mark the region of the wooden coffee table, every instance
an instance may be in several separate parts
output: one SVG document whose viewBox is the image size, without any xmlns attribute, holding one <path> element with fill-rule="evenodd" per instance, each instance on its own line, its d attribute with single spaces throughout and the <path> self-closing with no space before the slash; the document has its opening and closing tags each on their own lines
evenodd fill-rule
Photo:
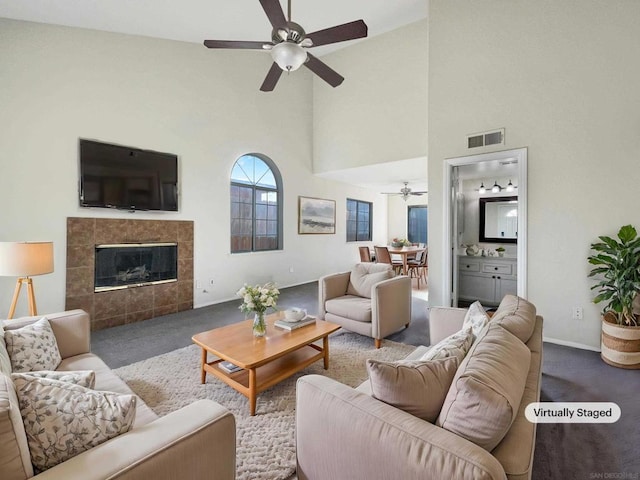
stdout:
<svg viewBox="0 0 640 480">
<path fill-rule="evenodd" d="M 267 332 L 264 337 L 254 337 L 252 331 L 252 319 L 197 334 L 192 337 L 193 342 L 202 348 L 201 375 L 201 383 L 205 383 L 208 372 L 249 398 L 250 415 L 255 416 L 257 394 L 278 383 L 323 358 L 325 370 L 329 365 L 329 346 L 328 335 L 338 330 L 341 326 L 325 321 L 317 320 L 315 324 L 308 325 L 291 331 L 275 327 L 273 322 L 284 317 L 283 311 L 265 317 Z M 220 368 L 218 363 L 227 360 L 243 369 L 233 373 L 228 373 Z M 209 353 L 219 357 L 211 362 L 207 361 Z M 323 343 L 322 347 L 312 343 L 322 339 Z"/>
</svg>

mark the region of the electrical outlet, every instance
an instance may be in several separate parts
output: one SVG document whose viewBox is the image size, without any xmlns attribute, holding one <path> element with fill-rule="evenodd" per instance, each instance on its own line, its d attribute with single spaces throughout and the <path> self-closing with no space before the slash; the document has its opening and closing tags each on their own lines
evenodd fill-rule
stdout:
<svg viewBox="0 0 640 480">
<path fill-rule="evenodd" d="M 575 320 L 582 320 L 583 318 L 583 308 L 578 306 L 574 306 L 572 310 L 572 319 Z"/>
<path fill-rule="evenodd" d="M 294 273 L 294 267 L 290 266 L 292 267 L 289 267 L 289 273 Z"/>
<path fill-rule="evenodd" d="M 200 280 L 196 280 L 196 285 L 195 285 L 197 289 L 201 289 L 202 287 L 202 282 Z"/>
</svg>

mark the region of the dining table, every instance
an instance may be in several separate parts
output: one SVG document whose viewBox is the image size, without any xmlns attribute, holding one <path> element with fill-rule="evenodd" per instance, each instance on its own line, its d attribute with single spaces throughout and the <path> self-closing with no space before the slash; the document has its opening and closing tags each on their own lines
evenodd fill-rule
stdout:
<svg viewBox="0 0 640 480">
<path fill-rule="evenodd" d="M 397 247 L 389 246 L 387 247 L 389 254 L 394 255 L 400 255 L 402 260 L 403 268 L 403 274 L 406 275 L 408 274 L 408 256 L 415 256 L 419 253 L 425 251 L 427 247 L 413 246 L 409 246 Z"/>
</svg>

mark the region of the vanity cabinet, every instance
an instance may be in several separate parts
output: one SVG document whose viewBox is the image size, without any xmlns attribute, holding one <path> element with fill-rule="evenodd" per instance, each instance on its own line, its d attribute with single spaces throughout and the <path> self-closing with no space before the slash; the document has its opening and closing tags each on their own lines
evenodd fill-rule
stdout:
<svg viewBox="0 0 640 480">
<path fill-rule="evenodd" d="M 517 258 L 460 256 L 458 264 L 459 278 L 459 299 L 472 302 L 478 300 L 484 305 L 494 306 L 499 304 L 503 297 L 508 294 L 517 295 Z"/>
</svg>

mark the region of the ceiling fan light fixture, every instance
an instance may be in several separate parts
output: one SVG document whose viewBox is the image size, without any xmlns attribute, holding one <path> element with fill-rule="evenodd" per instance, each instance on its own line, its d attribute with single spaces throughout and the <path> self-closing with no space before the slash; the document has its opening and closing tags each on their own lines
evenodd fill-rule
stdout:
<svg viewBox="0 0 640 480">
<path fill-rule="evenodd" d="M 286 72 L 294 71 L 301 67 L 307 59 L 307 52 L 299 45 L 293 42 L 285 41 L 274 46 L 271 50 L 271 55 L 273 59 L 283 71 L 288 71 Z"/>
</svg>

